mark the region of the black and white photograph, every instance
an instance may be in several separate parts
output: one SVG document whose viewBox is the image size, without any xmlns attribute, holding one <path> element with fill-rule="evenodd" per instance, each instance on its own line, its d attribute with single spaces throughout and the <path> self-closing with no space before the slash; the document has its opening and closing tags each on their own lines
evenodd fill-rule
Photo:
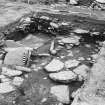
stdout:
<svg viewBox="0 0 105 105">
<path fill-rule="evenodd" d="M 105 105 L 105 0 L 0 0 L 0 105 Z"/>
</svg>

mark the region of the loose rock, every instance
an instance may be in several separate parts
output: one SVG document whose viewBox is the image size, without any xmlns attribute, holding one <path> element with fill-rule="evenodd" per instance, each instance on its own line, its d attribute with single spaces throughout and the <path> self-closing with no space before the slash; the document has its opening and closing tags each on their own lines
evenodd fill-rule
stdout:
<svg viewBox="0 0 105 105">
<path fill-rule="evenodd" d="M 55 96 L 56 96 L 59 101 L 63 103 L 69 104 L 70 100 L 69 99 L 69 87 L 65 85 L 59 85 L 51 87 L 51 93 Z"/>
<path fill-rule="evenodd" d="M 11 82 L 11 79 L 3 75 L 0 75 L 0 78 L 2 83 L 5 82 Z"/>
<path fill-rule="evenodd" d="M 60 42 L 68 44 L 72 44 L 79 45 L 79 43 L 80 37 L 76 36 L 72 36 L 70 37 L 64 38 L 60 40 Z"/>
<path fill-rule="evenodd" d="M 65 62 L 65 66 L 66 68 L 70 68 L 78 66 L 80 62 L 76 60 L 69 60 Z"/>
<path fill-rule="evenodd" d="M 4 75 L 11 77 L 12 76 L 17 76 L 22 74 L 22 72 L 17 70 L 13 70 L 6 67 L 2 67 L 2 71 L 1 74 Z"/>
<path fill-rule="evenodd" d="M 61 71 L 57 73 L 53 73 L 49 74 L 49 76 L 52 80 L 64 83 L 70 83 L 71 81 L 75 81 L 77 79 L 77 75 L 71 71 Z"/>
<path fill-rule="evenodd" d="M 73 72 L 75 72 L 78 76 L 79 74 L 79 80 L 85 80 L 88 74 L 89 68 L 89 67 L 85 65 L 82 65 L 73 70 Z"/>
<path fill-rule="evenodd" d="M 6 82 L 4 83 L 0 83 L 0 94 L 8 93 L 14 91 L 15 89 L 10 83 Z"/>
<path fill-rule="evenodd" d="M 0 80 L 3 84 L 3 82 L 8 82 L 12 80 L 3 75 L 0 75 Z"/>
<path fill-rule="evenodd" d="M 23 83 L 24 79 L 20 77 L 14 77 L 12 84 L 16 86 L 19 86 Z"/>
<path fill-rule="evenodd" d="M 105 4 L 105 0 L 95 0 L 100 3 Z"/>
<path fill-rule="evenodd" d="M 80 29 L 78 28 L 73 31 L 73 32 L 77 34 L 88 34 L 90 32 L 88 30 Z"/>
<path fill-rule="evenodd" d="M 31 69 L 26 67 L 20 66 L 15 66 L 15 69 L 18 70 L 27 72 L 31 72 Z"/>
<path fill-rule="evenodd" d="M 53 59 L 49 64 L 45 66 L 45 70 L 49 72 L 56 72 L 62 70 L 64 66 L 64 63 L 57 59 Z"/>
<path fill-rule="evenodd" d="M 98 54 L 95 54 L 91 55 L 91 56 L 95 61 L 98 57 Z"/>
<path fill-rule="evenodd" d="M 70 0 L 70 4 L 73 5 L 74 5 L 78 4 L 78 0 Z"/>
</svg>

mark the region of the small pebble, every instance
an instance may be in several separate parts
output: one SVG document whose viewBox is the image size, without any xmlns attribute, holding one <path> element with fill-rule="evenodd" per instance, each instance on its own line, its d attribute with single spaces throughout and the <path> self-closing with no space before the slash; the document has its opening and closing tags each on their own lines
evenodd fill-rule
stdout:
<svg viewBox="0 0 105 105">
<path fill-rule="evenodd" d="M 47 101 L 47 98 L 43 98 L 41 101 L 41 103 L 43 103 Z"/>
<path fill-rule="evenodd" d="M 86 59 L 83 57 L 78 57 L 78 60 L 82 61 Z"/>
<path fill-rule="evenodd" d="M 90 58 L 85 58 L 89 61 L 93 60 L 89 57 Z"/>
<path fill-rule="evenodd" d="M 46 77 L 42 78 L 46 80 L 48 78 Z"/>
<path fill-rule="evenodd" d="M 57 53 L 57 51 L 56 50 L 52 50 L 49 52 L 53 55 L 56 55 Z"/>
<path fill-rule="evenodd" d="M 72 32 L 79 34 L 86 34 L 90 32 L 87 30 L 82 29 L 78 28 L 76 29 Z"/>
<path fill-rule="evenodd" d="M 94 54 L 90 56 L 94 59 L 97 59 L 98 58 L 98 54 Z"/>
<path fill-rule="evenodd" d="M 67 56 L 69 56 L 73 57 L 73 52 L 71 51 L 70 50 Z"/>
<path fill-rule="evenodd" d="M 87 44 L 85 44 L 85 47 L 90 48 L 91 48 L 91 45 Z"/>
</svg>

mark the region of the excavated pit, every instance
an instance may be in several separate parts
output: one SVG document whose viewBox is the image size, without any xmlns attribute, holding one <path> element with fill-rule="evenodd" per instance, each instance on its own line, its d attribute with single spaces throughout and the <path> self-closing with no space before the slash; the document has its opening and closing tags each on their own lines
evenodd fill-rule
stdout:
<svg viewBox="0 0 105 105">
<path fill-rule="evenodd" d="M 29 47 L 34 48 L 34 49 L 31 56 L 31 60 L 32 60 L 29 67 L 31 68 L 33 64 L 36 64 L 37 70 L 32 72 L 28 74 L 29 76 L 19 88 L 16 92 L 10 93 L 6 96 L 4 95 L 7 99 L 10 98 L 11 100 L 7 100 L 3 99 L 0 104 L 1 105 L 12 105 L 11 99 L 12 100 L 15 100 L 15 105 L 55 105 L 59 103 L 56 99 L 49 95 L 49 88 L 55 85 L 60 85 L 65 84 L 69 86 L 70 94 L 70 98 L 72 102 L 71 94 L 79 88 L 80 88 L 84 81 L 74 81 L 70 83 L 68 83 L 56 82 L 49 78 L 49 73 L 42 68 L 47 64 L 54 58 L 58 58 L 63 62 L 68 61 L 66 60 L 73 59 L 78 60 L 80 61 L 80 65 L 84 64 L 91 68 L 93 65 L 95 61 L 93 59 L 91 55 L 99 54 L 98 53 L 99 51 L 102 46 L 102 42 L 105 41 L 105 29 L 104 31 L 105 24 L 102 22 L 94 21 L 90 19 L 87 19 L 76 16 L 72 16 L 66 15 L 68 16 L 57 14 L 51 14 L 39 12 L 35 17 L 31 17 L 29 18 L 34 18 L 35 24 L 25 25 L 25 27 L 21 27 L 25 24 L 20 21 L 19 24 L 13 29 L 12 33 L 11 30 L 6 30 L 9 32 L 3 32 L 5 36 L 5 43 L 4 47 L 10 48 L 21 47 Z M 79 44 L 75 45 L 75 43 L 73 46 L 68 44 L 60 45 L 58 41 L 59 39 L 67 37 L 71 37 L 71 35 L 74 35 L 80 37 Z M 51 44 L 52 40 L 54 40 L 55 45 L 55 49 L 59 47 L 59 46 L 63 47 L 56 53 L 58 54 L 50 54 L 51 55 L 49 56 L 37 56 L 37 54 L 47 54 L 51 53 L 49 51 Z M 62 23 L 67 23 L 67 25 L 63 25 L 59 28 L 60 27 L 57 28 L 50 26 L 49 23 L 54 21 L 55 18 L 57 20 L 55 24 Z M 90 32 L 84 33 L 80 32 L 80 33 L 74 31 L 77 29 L 81 29 Z M 41 104 L 41 100 L 45 97 L 49 98 L 46 102 L 42 103 Z M 49 17 L 49 20 L 41 18 L 40 17 L 42 16 Z M 50 27 L 53 29 L 48 29 L 48 27 Z M 76 67 L 74 67 L 70 69 L 72 70 Z M 16 97 L 13 99 L 11 98 Z M 36 27 L 36 29 L 33 28 Z M 38 23 L 37 21 L 38 18 Z M 47 79 L 42 79 L 45 78 Z"/>
</svg>

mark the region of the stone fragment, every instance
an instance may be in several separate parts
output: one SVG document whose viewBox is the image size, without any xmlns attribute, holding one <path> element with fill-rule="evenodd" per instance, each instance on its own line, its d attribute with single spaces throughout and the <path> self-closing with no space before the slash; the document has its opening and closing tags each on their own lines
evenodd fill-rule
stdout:
<svg viewBox="0 0 105 105">
<path fill-rule="evenodd" d="M 4 56 L 4 54 L 0 54 L 0 60 L 3 60 Z"/>
<path fill-rule="evenodd" d="M 46 16 L 41 16 L 40 19 L 50 20 L 50 18 Z"/>
<path fill-rule="evenodd" d="M 50 25 L 55 28 L 59 28 L 59 25 L 57 23 L 51 22 L 50 21 Z"/>
<path fill-rule="evenodd" d="M 75 81 L 77 79 L 77 75 L 71 71 L 61 71 L 57 73 L 50 73 L 49 76 L 52 80 L 64 83 L 70 83 L 71 81 Z"/>
<path fill-rule="evenodd" d="M 100 35 L 100 32 L 93 32 L 92 31 L 91 36 L 93 35 L 97 35 L 96 36 Z"/>
<path fill-rule="evenodd" d="M 78 57 L 78 60 L 81 61 L 85 60 L 85 58 L 83 57 Z"/>
<path fill-rule="evenodd" d="M 6 78 L 6 76 L 2 75 L 0 75 L 0 79 Z"/>
<path fill-rule="evenodd" d="M 51 92 L 55 97 L 56 95 L 57 100 L 63 103 L 69 104 L 70 100 L 69 97 L 69 87 L 65 85 L 59 85 L 51 87 Z"/>
<path fill-rule="evenodd" d="M 78 0 L 70 0 L 70 4 L 73 5 L 74 5 L 78 4 Z"/>
<path fill-rule="evenodd" d="M 65 62 L 65 66 L 66 68 L 70 68 L 78 66 L 80 62 L 74 59 L 75 60 L 69 60 Z"/>
<path fill-rule="evenodd" d="M 64 66 L 64 63 L 62 62 L 58 59 L 53 59 L 49 64 L 45 66 L 45 70 L 49 72 L 56 72 L 62 70 Z"/>
<path fill-rule="evenodd" d="M 88 34 L 90 32 L 87 30 L 81 29 L 77 28 L 76 30 L 75 28 L 73 32 L 77 34 Z"/>
<path fill-rule="evenodd" d="M 73 52 L 71 51 L 69 51 L 67 56 L 69 56 L 73 57 Z"/>
<path fill-rule="evenodd" d="M 43 103 L 47 101 L 47 98 L 43 98 L 41 101 L 41 103 Z"/>
<path fill-rule="evenodd" d="M 78 75 L 79 75 L 79 80 L 85 80 L 88 74 L 89 68 L 89 67 L 83 64 L 84 65 L 81 65 L 72 71 L 75 73 Z"/>
<path fill-rule="evenodd" d="M 72 36 L 65 38 L 61 39 L 61 41 L 60 42 L 68 44 L 73 44 L 78 45 L 79 43 L 80 37 L 76 36 Z"/>
<path fill-rule="evenodd" d="M 95 54 L 91 55 L 91 56 L 95 61 L 98 57 L 98 54 Z"/>
<path fill-rule="evenodd" d="M 105 0 L 95 0 L 100 3 L 105 4 Z"/>
<path fill-rule="evenodd" d="M 91 45 L 89 44 L 85 44 L 85 47 L 90 48 L 91 48 Z"/>
<path fill-rule="evenodd" d="M 20 77 L 14 77 L 12 84 L 16 86 L 19 86 L 23 83 L 24 79 Z"/>
<path fill-rule="evenodd" d="M 5 82 L 9 82 L 10 80 L 10 79 L 3 75 L 0 75 L 0 80 L 2 83 Z"/>
<path fill-rule="evenodd" d="M 13 70 L 6 67 L 2 67 L 2 71 L 1 74 L 4 75 L 11 77 L 12 76 L 17 76 L 22 74 L 22 72 L 17 70 Z"/>
<path fill-rule="evenodd" d="M 15 89 L 10 83 L 6 82 L 2 83 L 0 83 L 0 94 L 3 94 L 11 92 L 15 90 Z"/>
<path fill-rule="evenodd" d="M 11 79 L 6 77 L 5 75 L 0 75 L 0 79 L 2 83 L 5 82 L 11 82 Z"/>
<path fill-rule="evenodd" d="M 31 72 L 31 69 L 26 67 L 20 66 L 15 66 L 15 69 L 18 70 L 27 72 Z"/>
</svg>

